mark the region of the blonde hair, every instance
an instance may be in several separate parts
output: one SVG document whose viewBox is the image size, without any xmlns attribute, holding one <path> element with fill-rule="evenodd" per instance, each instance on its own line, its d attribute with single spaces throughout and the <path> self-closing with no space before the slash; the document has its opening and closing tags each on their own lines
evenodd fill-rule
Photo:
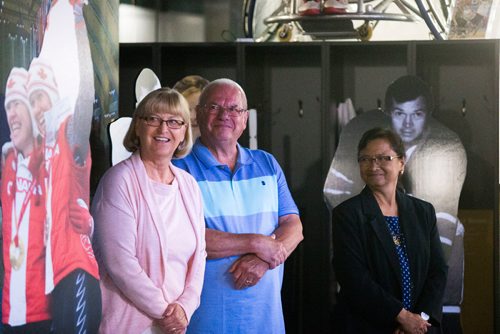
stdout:
<svg viewBox="0 0 500 334">
<path fill-rule="evenodd" d="M 180 116 L 187 126 L 184 138 L 174 153 L 173 158 L 181 158 L 187 155 L 191 150 L 193 144 L 192 139 L 192 134 L 190 120 L 190 113 L 188 104 L 185 98 L 177 91 L 166 86 L 165 88 L 160 88 L 151 92 L 140 102 L 135 111 L 129 128 L 124 138 L 123 144 L 128 151 L 134 152 L 140 148 L 140 142 L 135 130 L 136 124 L 142 118 L 154 113 L 161 114 L 168 113 L 176 116 Z"/>
<path fill-rule="evenodd" d="M 209 84 L 208 80 L 198 75 L 190 75 L 183 78 L 176 83 L 173 88 L 183 95 L 186 98 L 192 94 L 200 92 Z"/>
</svg>

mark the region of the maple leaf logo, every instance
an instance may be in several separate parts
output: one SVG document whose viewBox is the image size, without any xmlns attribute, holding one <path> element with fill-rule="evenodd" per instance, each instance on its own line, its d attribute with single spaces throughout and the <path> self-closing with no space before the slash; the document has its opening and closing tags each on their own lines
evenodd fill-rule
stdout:
<svg viewBox="0 0 500 334">
<path fill-rule="evenodd" d="M 38 72 L 39 77 L 43 80 L 45 80 L 47 77 L 47 75 L 44 69 L 42 67 Z"/>
<path fill-rule="evenodd" d="M 7 89 L 8 87 L 9 89 L 13 87 L 15 85 L 16 81 L 12 78 L 8 81 L 7 85 Z"/>
</svg>

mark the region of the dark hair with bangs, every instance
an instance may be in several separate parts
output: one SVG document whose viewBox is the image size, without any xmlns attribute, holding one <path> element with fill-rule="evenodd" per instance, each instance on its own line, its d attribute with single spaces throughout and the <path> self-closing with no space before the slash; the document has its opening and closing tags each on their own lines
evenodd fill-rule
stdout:
<svg viewBox="0 0 500 334">
<path fill-rule="evenodd" d="M 402 140 L 400 136 L 392 130 L 377 127 L 369 130 L 365 132 L 359 142 L 357 155 L 360 156 L 360 153 L 368 144 L 370 142 L 377 139 L 381 139 L 386 140 L 397 155 L 402 158 L 406 158 L 404 145 Z"/>
</svg>

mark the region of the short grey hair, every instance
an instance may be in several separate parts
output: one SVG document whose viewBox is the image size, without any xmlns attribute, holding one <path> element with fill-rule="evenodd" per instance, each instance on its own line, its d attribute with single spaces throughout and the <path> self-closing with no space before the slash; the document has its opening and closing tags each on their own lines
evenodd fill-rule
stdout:
<svg viewBox="0 0 500 334">
<path fill-rule="evenodd" d="M 245 93 L 242 87 L 236 82 L 230 79 L 226 78 L 221 78 L 210 82 L 203 90 L 200 96 L 199 101 L 199 105 L 202 106 L 207 102 L 207 97 L 213 88 L 221 86 L 229 86 L 236 87 L 240 92 L 241 97 L 243 106 L 242 107 L 246 109 L 247 107 L 247 98 Z"/>
</svg>

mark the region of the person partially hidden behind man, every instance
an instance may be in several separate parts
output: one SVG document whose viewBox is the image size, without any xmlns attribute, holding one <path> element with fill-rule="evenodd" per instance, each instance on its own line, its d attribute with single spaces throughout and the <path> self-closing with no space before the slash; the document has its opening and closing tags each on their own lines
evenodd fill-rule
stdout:
<svg viewBox="0 0 500 334">
<path fill-rule="evenodd" d="M 280 293 L 283 277 L 283 263 L 303 239 L 302 226 L 297 207 L 292 198 L 281 168 L 273 156 L 263 151 L 246 149 L 236 142 L 246 127 L 248 117 L 246 96 L 242 88 L 234 81 L 227 79 L 219 79 L 211 82 L 203 91 L 196 109 L 201 136 L 196 142 L 191 153 L 183 159 L 173 160 L 174 164 L 190 172 L 196 179 L 201 189 L 205 211 L 207 263 L 200 308 L 193 314 L 187 333 L 264 333 L 268 334 L 285 332 Z"/>
</svg>

